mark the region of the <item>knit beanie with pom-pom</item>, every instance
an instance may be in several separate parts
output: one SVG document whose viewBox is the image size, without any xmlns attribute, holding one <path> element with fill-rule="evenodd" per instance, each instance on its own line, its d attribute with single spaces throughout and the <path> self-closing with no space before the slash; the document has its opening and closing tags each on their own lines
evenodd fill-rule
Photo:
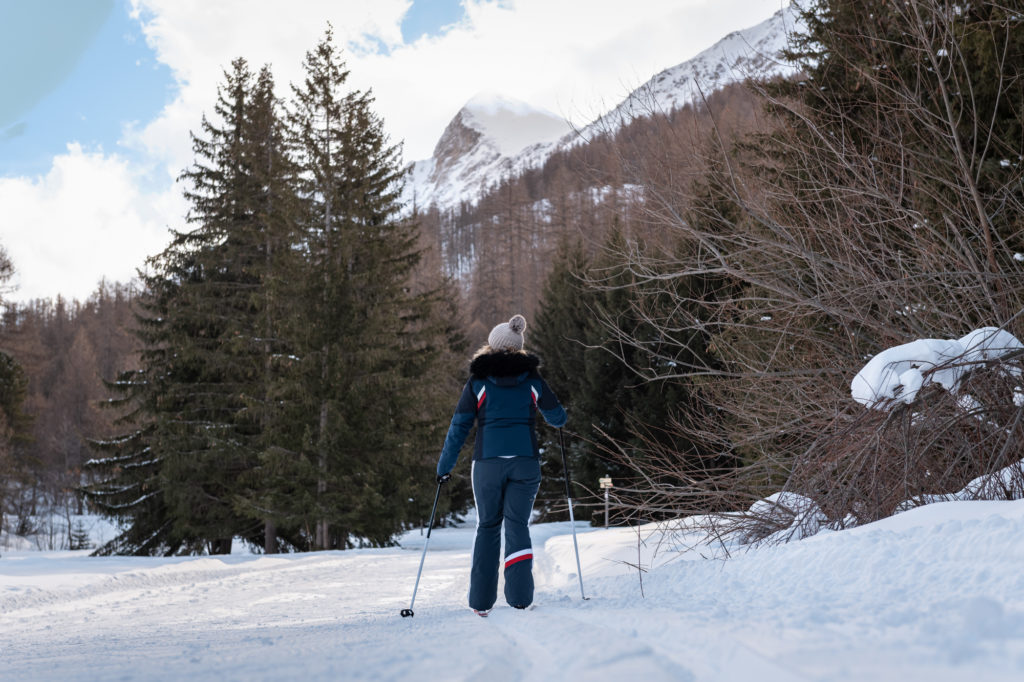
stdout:
<svg viewBox="0 0 1024 682">
<path fill-rule="evenodd" d="M 523 334 L 527 325 L 525 318 L 517 313 L 508 322 L 499 324 L 492 329 L 488 338 L 488 345 L 495 350 L 503 350 L 522 351 L 524 344 L 524 338 Z"/>
</svg>

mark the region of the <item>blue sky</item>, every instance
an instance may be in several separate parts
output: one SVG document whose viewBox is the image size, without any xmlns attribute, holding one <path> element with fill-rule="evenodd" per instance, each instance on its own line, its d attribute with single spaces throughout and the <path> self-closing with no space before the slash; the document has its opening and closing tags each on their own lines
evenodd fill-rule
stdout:
<svg viewBox="0 0 1024 682">
<path fill-rule="evenodd" d="M 424 36 L 438 35 L 444 27 L 454 24 L 464 15 L 460 0 L 420 0 L 414 2 L 408 11 L 401 25 L 402 36 L 405 43 L 412 43 Z"/>
<path fill-rule="evenodd" d="M 4 87 L 9 104 L 0 114 L 0 175 L 37 175 L 49 169 L 53 157 L 63 151 L 70 140 L 91 148 L 116 149 L 124 125 L 153 118 L 173 98 L 176 87 L 167 66 L 159 64 L 142 36 L 139 23 L 129 17 L 127 0 L 66 0 L 62 2 L 13 2 L 16 19 L 0 29 L 0 63 L 22 63 L 14 85 Z M 60 12 L 53 13 L 52 4 L 60 5 Z"/>
<path fill-rule="evenodd" d="M 443 130 L 465 102 L 485 91 L 547 110 L 585 126 L 659 71 L 692 57 L 732 31 L 761 23 L 788 0 L 463 0 L 0 0 L 0 242 L 15 264 L 14 292 L 0 292 L 5 300 L 64 297 L 86 300 L 101 279 L 126 281 L 169 242 L 169 229 L 186 229 L 187 205 L 175 180 L 193 161 L 189 134 L 211 110 L 223 68 L 240 55 L 256 68 L 271 63 L 280 95 L 288 93 L 288 83 L 300 79 L 303 53 L 317 43 L 329 22 L 344 50 L 352 87 L 373 90 L 376 107 L 393 142 L 403 142 L 406 161 L 428 158 Z"/>
</svg>

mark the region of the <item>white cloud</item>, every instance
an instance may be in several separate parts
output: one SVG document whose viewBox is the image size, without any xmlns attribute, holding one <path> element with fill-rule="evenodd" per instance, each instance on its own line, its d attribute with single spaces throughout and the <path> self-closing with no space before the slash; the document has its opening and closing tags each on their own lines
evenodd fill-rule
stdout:
<svg viewBox="0 0 1024 682">
<path fill-rule="evenodd" d="M 160 252 L 169 241 L 168 216 L 182 216 L 186 207 L 175 191 L 147 194 L 140 191 L 141 178 L 124 159 L 99 152 L 85 152 L 78 144 L 69 144 L 66 154 L 55 157 L 48 175 L 37 178 L 0 178 L 0 204 L 3 208 L 3 242 L 18 272 L 12 283 L 20 288 L 7 298 L 23 301 L 38 298 L 53 298 L 57 295 L 84 300 L 94 291 L 101 277 L 127 283 L 148 256 Z M 178 217 L 176 227 L 180 228 L 182 220 Z"/>
<path fill-rule="evenodd" d="M 131 0 L 134 10 L 142 22 L 144 35 L 161 62 L 168 65 L 179 86 L 178 97 L 152 122 L 126 141 L 131 147 L 143 149 L 166 164 L 169 175 L 175 176 L 192 161 L 188 131 L 198 129 L 202 114 L 212 112 L 217 86 L 222 80 L 223 72 L 235 58 L 244 57 L 255 71 L 267 63 L 272 64 L 280 95 L 288 94 L 288 83 L 302 79 L 302 61 L 306 52 L 316 46 L 330 21 L 339 44 L 345 47 L 350 62 L 381 45 L 388 49 L 401 45 L 401 21 L 412 0 L 305 0 L 287 3 L 269 0 Z"/>
<path fill-rule="evenodd" d="M 351 60 L 353 80 L 374 88 L 381 111 L 396 138 L 406 138 L 408 159 L 427 158 L 447 122 L 466 101 L 480 91 L 495 91 L 547 109 L 583 125 L 619 103 L 630 92 L 659 71 L 689 59 L 730 32 L 761 22 L 785 4 L 779 0 L 643 0 L 635 3 L 618 0 L 516 0 L 512 2 L 465 2 L 466 18 L 443 37 L 425 39 L 383 55 Z"/>
<path fill-rule="evenodd" d="M 498 92 L 550 110 L 583 125 L 613 106 L 658 71 L 686 60 L 733 31 L 758 23 L 786 4 L 785 0 L 644 0 L 630 4 L 619 0 L 464 0 L 465 17 L 441 36 L 426 36 L 408 46 L 402 43 L 400 25 L 410 0 L 308 0 L 290 3 L 286 12 L 273 0 L 133 0 L 142 18 L 147 39 L 181 84 L 180 97 L 134 141 L 165 159 L 174 174 L 191 160 L 186 130 L 197 127 L 201 112 L 210 110 L 223 67 L 242 55 L 255 67 L 272 62 L 281 95 L 287 93 L 288 82 L 301 80 L 301 62 L 306 50 L 313 48 L 330 20 L 341 44 L 347 45 L 346 58 L 354 87 L 374 89 L 378 108 L 394 141 L 405 140 L 407 161 L 427 157 L 449 120 L 467 100 L 480 91 Z M 388 49 L 375 51 L 378 42 Z"/>
</svg>

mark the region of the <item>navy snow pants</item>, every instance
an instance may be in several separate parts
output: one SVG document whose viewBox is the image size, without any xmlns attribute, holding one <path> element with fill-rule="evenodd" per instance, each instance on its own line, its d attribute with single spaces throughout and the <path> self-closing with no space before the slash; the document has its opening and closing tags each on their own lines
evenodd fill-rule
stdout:
<svg viewBox="0 0 1024 682">
<path fill-rule="evenodd" d="M 541 479 L 540 462 L 538 457 L 483 458 L 473 462 L 472 476 L 474 496 L 478 515 L 478 522 L 473 551 L 469 600 L 469 607 L 478 610 L 490 610 L 496 601 L 499 563 L 504 564 L 505 598 L 510 606 L 524 608 L 532 603 L 534 590 L 532 571 L 533 554 L 528 525 Z M 504 558 L 500 563 L 500 537 L 503 523 L 505 539 Z"/>
</svg>

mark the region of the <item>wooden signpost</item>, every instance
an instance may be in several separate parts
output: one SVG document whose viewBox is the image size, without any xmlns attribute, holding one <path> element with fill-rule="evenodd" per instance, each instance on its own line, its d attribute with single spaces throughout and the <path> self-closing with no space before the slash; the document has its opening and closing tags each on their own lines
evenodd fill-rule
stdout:
<svg viewBox="0 0 1024 682">
<path fill-rule="evenodd" d="M 612 480 L 610 476 L 599 478 L 599 482 L 600 488 L 604 490 L 605 512 L 605 528 L 609 528 L 609 491 L 613 486 Z"/>
</svg>

